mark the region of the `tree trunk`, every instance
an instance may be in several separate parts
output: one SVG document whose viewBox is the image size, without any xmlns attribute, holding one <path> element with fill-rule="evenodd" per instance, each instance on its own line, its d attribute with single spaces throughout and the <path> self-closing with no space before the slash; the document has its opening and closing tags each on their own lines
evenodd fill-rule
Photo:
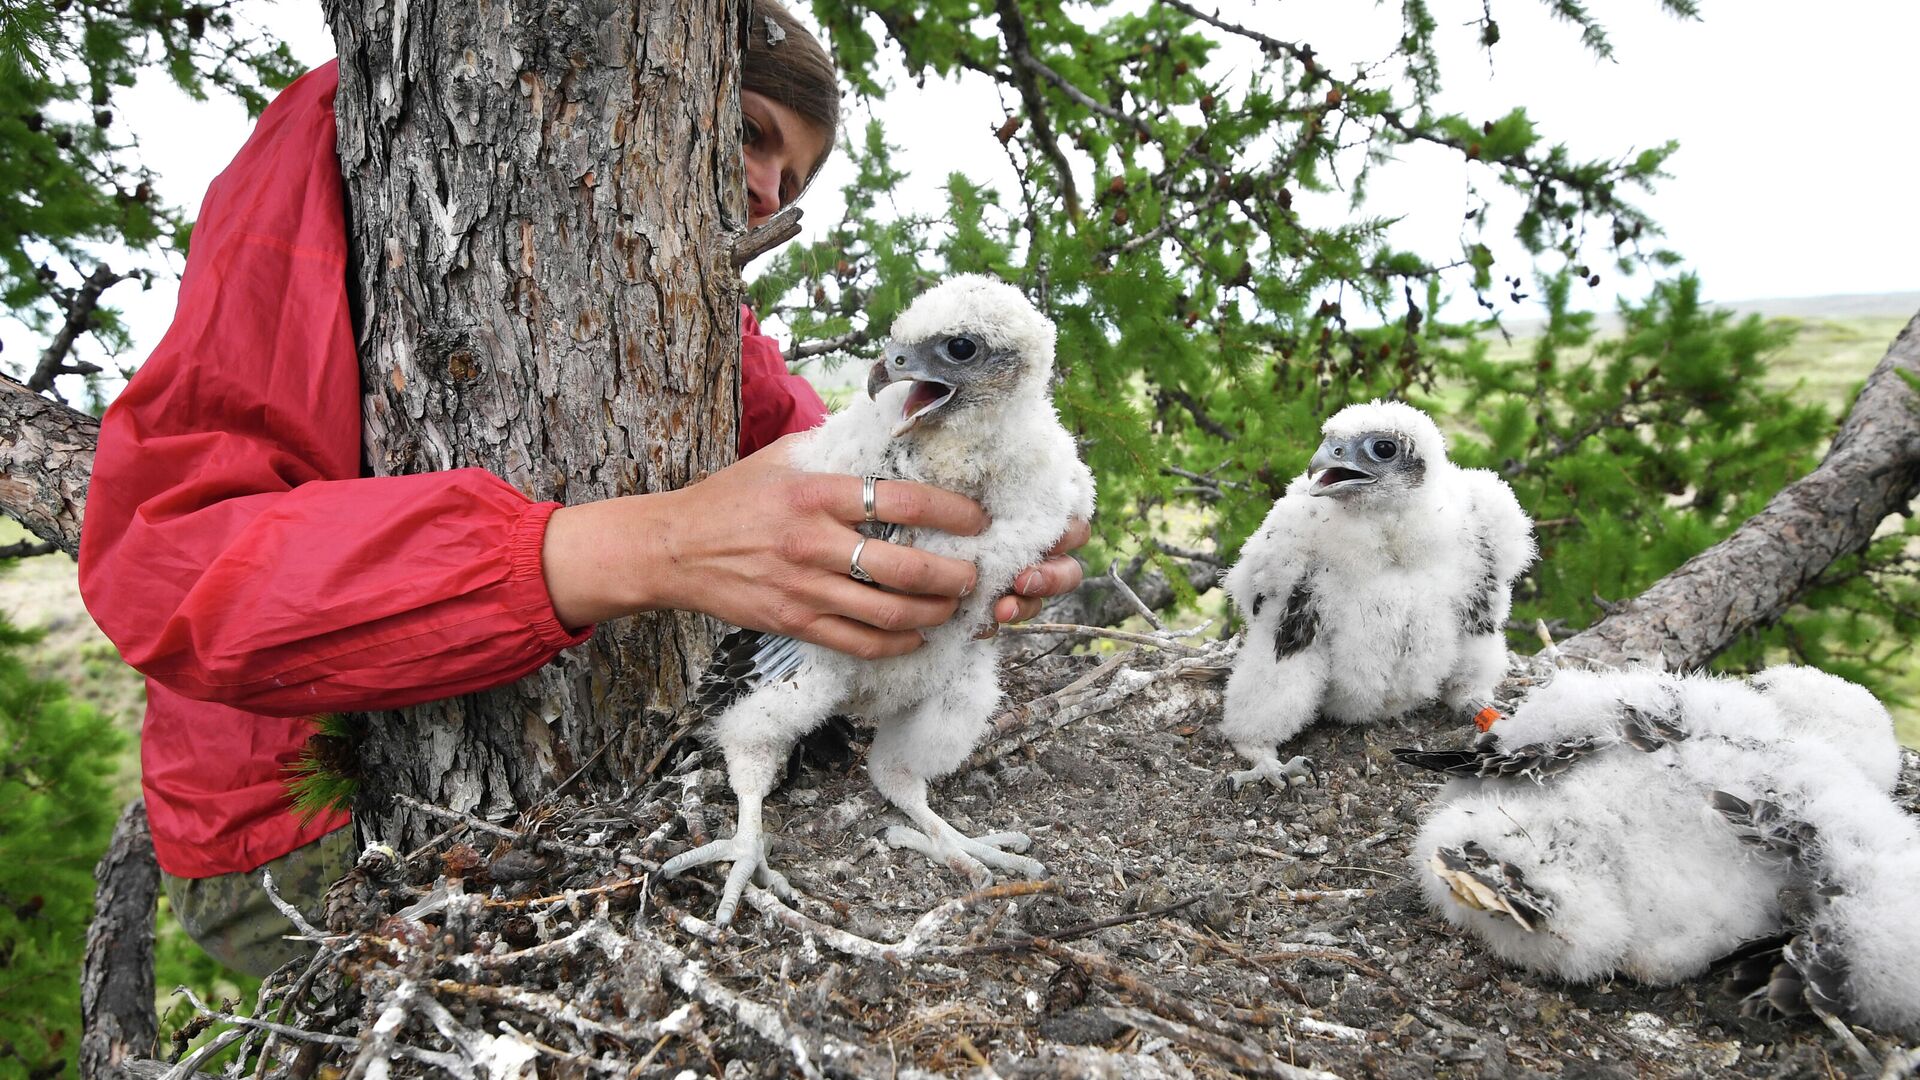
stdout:
<svg viewBox="0 0 1920 1080">
<path fill-rule="evenodd" d="M 1650 664 L 1673 672 L 1700 668 L 1748 629 L 1778 618 L 1791 602 L 1835 560 L 1864 548 L 1887 516 L 1907 512 L 1920 490 L 1920 397 L 1900 373 L 1920 378 L 1920 315 L 1915 315 L 1871 374 L 1822 463 L 1811 473 L 1780 491 L 1763 510 L 1720 543 L 1702 552 L 1596 624 L 1560 645 L 1567 655 L 1615 665 Z"/>
<path fill-rule="evenodd" d="M 143 802 L 136 799 L 125 808 L 94 874 L 98 882 L 94 915 L 89 924 L 81 976 L 83 1034 L 80 1049 L 80 1075 L 86 1080 L 101 1080 L 122 1075 L 123 1064 L 154 1054 L 157 1032 L 153 959 L 155 910 L 160 881 Z"/>
<path fill-rule="evenodd" d="M 742 11 L 720 0 L 690 5 L 654 0 L 597 0 L 582 4 L 391 5 L 381 0 L 329 0 L 341 63 L 339 146 L 348 196 L 368 466 L 376 476 L 476 466 L 495 472 L 537 499 L 578 502 L 679 487 L 734 459 L 737 410 L 739 301 L 730 248 L 746 224 L 736 89 Z M 506 688 L 371 718 L 362 751 L 362 830 L 405 849 L 440 828 L 392 801 L 400 793 L 488 816 L 527 804 L 605 746 L 598 768 L 618 778 L 657 747 L 660 732 L 644 713 L 676 706 L 712 643 L 707 620 L 682 614 L 620 619 L 534 676 Z"/>
<path fill-rule="evenodd" d="M 56 544 L 70 555 L 76 555 L 99 425 L 96 419 L 37 393 L 13 380 L 0 375 L 0 509 L 42 539 Z"/>
</svg>

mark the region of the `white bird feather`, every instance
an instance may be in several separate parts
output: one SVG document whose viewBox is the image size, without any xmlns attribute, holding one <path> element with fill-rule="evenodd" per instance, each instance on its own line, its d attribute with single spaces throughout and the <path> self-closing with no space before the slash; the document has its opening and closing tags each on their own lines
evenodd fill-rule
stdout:
<svg viewBox="0 0 1920 1080">
<path fill-rule="evenodd" d="M 1888 797 L 1900 762 L 1889 715 L 1866 690 L 1815 669 L 1780 667 L 1749 680 L 1627 672 L 1563 671 L 1464 751 L 1395 751 L 1401 760 L 1454 775 L 1415 841 L 1411 857 L 1430 905 L 1512 964 L 1582 983 L 1618 972 L 1655 985 L 1689 978 L 1758 939 L 1785 933 L 1792 941 L 1744 961 L 1737 972 L 1749 1011 L 1803 1012 L 1817 1006 L 1895 1031 L 1920 1032 L 1920 921 L 1913 918 L 1913 897 L 1920 894 L 1920 824 Z"/>
<path fill-rule="evenodd" d="M 1507 661 L 1504 633 L 1513 583 L 1534 559 L 1531 523 L 1505 482 L 1489 471 L 1456 467 L 1447 459 L 1444 437 L 1425 413 L 1401 402 L 1375 402 L 1345 407 L 1323 425 L 1324 440 L 1309 470 L 1291 482 L 1224 578 L 1224 586 L 1249 626 L 1225 693 L 1222 733 L 1255 767 L 1232 775 L 1236 787 L 1259 778 L 1283 784 L 1305 759 L 1282 765 L 1275 751 L 1321 715 L 1351 725 L 1387 720 L 1436 699 L 1462 711 L 1487 706 Z"/>
<path fill-rule="evenodd" d="M 741 812 L 736 835 L 673 858 L 663 868 L 668 876 L 715 860 L 734 863 L 715 920 L 729 922 L 749 876 L 781 892 L 789 887 L 765 862 L 760 809 L 795 741 L 837 712 L 862 714 L 877 725 L 867 767 L 875 785 L 915 826 L 888 830 L 888 842 L 919 850 L 983 886 L 996 868 L 1038 877 L 1042 864 L 1021 855 L 1028 838 L 1016 833 L 964 837 L 927 806 L 927 783 L 958 768 L 984 734 L 1000 699 L 995 641 L 976 639 L 1020 570 L 1039 561 L 1076 518 L 1092 518 L 1094 482 L 1050 401 L 1055 329 L 1014 287 L 985 276 L 963 274 L 923 294 L 896 320 L 867 398 L 858 398 L 794 445 L 790 461 L 797 468 L 919 481 L 966 495 L 983 505 L 992 522 L 981 535 L 967 537 L 920 529 L 903 529 L 894 541 L 976 565 L 977 584 L 948 622 L 925 632 L 926 644 L 908 655 L 870 662 L 770 634 L 735 638 L 736 653 L 721 664 L 734 672 L 709 685 L 705 696 L 720 708 L 705 733 L 723 749 Z M 952 378 L 955 393 L 938 398 L 939 385 L 921 376 L 878 387 L 884 372 L 916 371 L 930 363 Z M 966 358 L 949 355 L 955 338 L 971 341 Z"/>
</svg>

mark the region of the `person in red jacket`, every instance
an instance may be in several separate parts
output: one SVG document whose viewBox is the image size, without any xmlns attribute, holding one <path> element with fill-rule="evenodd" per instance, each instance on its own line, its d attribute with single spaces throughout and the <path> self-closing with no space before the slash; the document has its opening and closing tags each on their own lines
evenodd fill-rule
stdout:
<svg viewBox="0 0 1920 1080">
<path fill-rule="evenodd" d="M 272 869 L 280 894 L 309 912 L 357 853 L 342 812 L 302 820 L 291 812 L 285 781 L 320 712 L 392 709 L 521 679 L 591 633 L 593 623 L 641 611 L 676 607 L 874 657 L 917 648 L 920 628 L 944 622 L 974 578 L 971 565 L 877 542 L 866 546 L 861 565 L 884 585 L 913 588 L 885 598 L 846 575 L 863 512 L 859 477 L 805 475 L 788 467 L 777 440 L 823 419 L 822 402 L 742 307 L 741 461 L 688 489 L 567 506 L 538 502 L 480 468 L 393 477 L 362 476 L 359 369 L 346 289 L 347 243 L 333 104 L 338 65 L 330 63 L 297 80 L 266 110 L 245 147 L 209 189 L 194 234 L 174 320 L 161 343 L 103 417 L 80 548 L 80 585 L 90 613 L 148 683 L 141 777 L 155 850 L 176 913 L 195 938 L 228 965 L 262 975 L 298 953 L 258 885 L 260 868 Z M 837 77 L 821 46 L 773 0 L 754 0 L 741 96 L 750 217 L 756 225 L 800 193 L 830 149 L 838 121 Z M 984 526 L 981 508 L 954 493 L 889 480 L 877 496 L 884 519 L 965 533 Z M 1081 569 L 1064 551 L 1086 540 L 1080 527 L 995 610 L 1002 621 L 1032 616 L 1042 598 L 1077 587 Z"/>
</svg>

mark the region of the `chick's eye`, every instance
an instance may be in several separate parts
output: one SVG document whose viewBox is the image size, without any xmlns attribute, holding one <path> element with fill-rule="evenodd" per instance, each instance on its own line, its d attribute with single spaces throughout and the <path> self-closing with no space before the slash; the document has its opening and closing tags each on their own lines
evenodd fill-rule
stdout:
<svg viewBox="0 0 1920 1080">
<path fill-rule="evenodd" d="M 1374 457 L 1381 461 L 1391 461 L 1398 452 L 1398 446 L 1393 440 L 1381 439 L 1374 441 L 1370 448 Z"/>
<path fill-rule="evenodd" d="M 965 361 L 974 356 L 977 350 L 977 345 L 972 339 L 965 337 L 953 337 L 946 344 L 946 351 L 951 358 L 958 361 Z"/>
</svg>

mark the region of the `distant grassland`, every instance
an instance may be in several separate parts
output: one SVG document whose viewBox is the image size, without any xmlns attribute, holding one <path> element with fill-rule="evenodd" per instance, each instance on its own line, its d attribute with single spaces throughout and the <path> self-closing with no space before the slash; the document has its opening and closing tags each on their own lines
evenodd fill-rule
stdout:
<svg viewBox="0 0 1920 1080">
<path fill-rule="evenodd" d="M 0 575 L 0 606 L 20 627 L 43 627 L 46 635 L 29 660 L 35 670 L 68 683 L 78 697 L 100 708 L 131 736 L 127 755 L 116 778 L 120 791 L 129 797 L 137 791 L 137 735 L 145 701 L 142 678 L 121 663 L 114 648 L 95 627 L 79 598 L 74 562 L 62 554 L 23 561 Z M 1905 324 L 1909 316 L 1860 311 L 1854 298 L 1820 298 L 1760 306 L 1760 313 L 1798 327 L 1796 339 L 1769 360 L 1768 381 L 1782 387 L 1799 386 L 1807 396 L 1827 404 L 1836 417 L 1842 415 L 1866 377 Z M 1892 708 L 1903 744 L 1920 748 L 1920 660 L 1914 660 L 1896 682 Z M 1531 344 L 1519 329 L 1511 343 L 1495 343 L 1494 357 L 1524 357 Z M 25 532 L 9 520 L 0 519 L 0 545 L 26 538 Z M 1894 310 L 1920 308 L 1920 297 L 1894 297 L 1876 306 Z M 1846 315 L 1826 316 L 1804 310 L 1830 301 Z"/>
</svg>

